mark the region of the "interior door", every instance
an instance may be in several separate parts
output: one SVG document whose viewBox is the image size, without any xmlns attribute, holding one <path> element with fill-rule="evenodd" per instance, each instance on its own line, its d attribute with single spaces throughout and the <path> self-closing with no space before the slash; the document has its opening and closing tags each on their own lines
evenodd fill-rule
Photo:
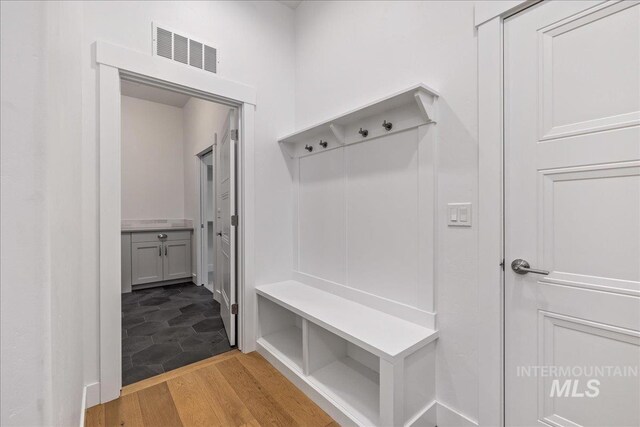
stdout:
<svg viewBox="0 0 640 427">
<path fill-rule="evenodd" d="M 637 2 L 542 2 L 505 21 L 505 418 L 507 426 L 635 426 L 640 425 L 640 380 L 637 375 L 640 357 L 640 6 Z"/>
<path fill-rule="evenodd" d="M 217 143 L 216 153 L 218 176 L 218 185 L 216 209 L 219 213 L 218 238 L 219 238 L 217 262 L 217 267 L 221 296 L 221 316 L 231 346 L 236 344 L 236 312 L 237 308 L 236 293 L 236 223 L 234 219 L 236 212 L 235 189 L 236 181 L 235 177 L 236 137 L 233 133 L 237 126 L 236 110 L 231 110 L 219 135 L 223 135 Z"/>
</svg>

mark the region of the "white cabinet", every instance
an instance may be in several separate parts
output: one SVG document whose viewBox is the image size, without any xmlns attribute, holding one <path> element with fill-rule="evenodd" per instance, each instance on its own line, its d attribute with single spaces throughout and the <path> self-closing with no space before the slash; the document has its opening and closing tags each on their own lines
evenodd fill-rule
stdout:
<svg viewBox="0 0 640 427">
<path fill-rule="evenodd" d="M 178 240 L 176 241 L 167 241 L 163 243 L 164 248 L 163 273 L 163 280 L 169 280 L 188 277 L 191 276 L 191 240 Z"/>
<path fill-rule="evenodd" d="M 191 230 L 168 231 L 139 232 L 123 233 L 122 244 L 122 292 L 130 292 L 132 288 L 141 287 L 159 286 L 168 284 L 177 283 L 192 277 L 191 250 Z"/>
<path fill-rule="evenodd" d="M 164 261 L 163 252 L 163 243 L 159 241 L 155 242 L 148 242 L 132 243 L 132 285 L 137 285 L 161 281 L 163 280 L 163 265 Z"/>
</svg>

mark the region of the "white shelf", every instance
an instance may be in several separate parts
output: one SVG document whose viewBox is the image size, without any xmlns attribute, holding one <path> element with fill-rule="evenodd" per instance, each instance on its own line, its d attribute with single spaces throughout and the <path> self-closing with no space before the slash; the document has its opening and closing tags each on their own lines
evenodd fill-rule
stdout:
<svg viewBox="0 0 640 427">
<path fill-rule="evenodd" d="M 287 329 L 272 333 L 268 335 L 261 337 L 258 342 L 276 353 L 282 359 L 296 367 L 298 371 L 302 372 L 303 368 L 303 363 L 302 330 L 296 326 L 292 326 Z"/>
<path fill-rule="evenodd" d="M 324 391 L 339 405 L 344 407 L 350 413 L 358 419 L 362 425 L 377 425 L 379 421 L 379 374 L 349 357 L 345 357 L 330 364 L 318 370 L 310 375 L 311 382 L 316 384 L 320 390 Z"/>
<path fill-rule="evenodd" d="M 302 157 L 319 153 L 349 144 L 363 142 L 426 124 L 435 123 L 437 119 L 436 115 L 435 102 L 439 96 L 436 91 L 423 84 L 417 84 L 406 89 L 316 124 L 279 138 L 278 142 L 282 145 L 291 157 Z M 382 124 L 385 120 L 393 125 L 390 130 L 383 129 Z M 364 136 L 359 133 L 360 128 L 368 130 L 368 136 Z M 305 150 L 306 145 L 313 148 L 311 152 Z M 326 147 L 320 146 L 320 141 L 326 142 Z"/>
<path fill-rule="evenodd" d="M 397 360 L 436 339 L 438 332 L 387 314 L 363 305 L 293 280 L 258 286 L 256 290 L 258 294 L 341 337 L 365 349 L 379 357 L 389 360 Z"/>
</svg>

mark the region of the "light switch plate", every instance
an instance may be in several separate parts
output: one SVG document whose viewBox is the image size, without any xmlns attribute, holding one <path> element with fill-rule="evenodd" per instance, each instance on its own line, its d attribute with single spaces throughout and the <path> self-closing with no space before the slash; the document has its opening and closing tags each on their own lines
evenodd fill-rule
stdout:
<svg viewBox="0 0 640 427">
<path fill-rule="evenodd" d="M 447 206 L 447 222 L 448 226 L 461 227 L 471 227 L 472 223 L 472 207 L 471 203 L 449 203 Z"/>
</svg>

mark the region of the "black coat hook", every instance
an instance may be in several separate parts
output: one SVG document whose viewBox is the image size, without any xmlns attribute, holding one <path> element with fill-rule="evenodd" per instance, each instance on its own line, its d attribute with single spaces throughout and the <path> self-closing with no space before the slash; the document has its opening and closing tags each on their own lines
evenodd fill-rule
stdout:
<svg viewBox="0 0 640 427">
<path fill-rule="evenodd" d="M 320 140 L 319 145 L 323 148 L 327 148 L 328 144 L 328 143 L 329 142 Z"/>
<path fill-rule="evenodd" d="M 305 144 L 305 150 L 309 151 L 307 152 L 312 152 L 313 150 L 313 146 L 311 146 L 307 144 L 306 146 Z"/>
<path fill-rule="evenodd" d="M 391 130 L 393 126 L 391 122 L 387 122 L 385 119 L 382 125 L 383 127 L 386 131 L 390 131 Z"/>
<path fill-rule="evenodd" d="M 368 135 L 368 130 L 360 128 L 359 132 L 358 133 L 363 137 L 367 137 Z"/>
</svg>

